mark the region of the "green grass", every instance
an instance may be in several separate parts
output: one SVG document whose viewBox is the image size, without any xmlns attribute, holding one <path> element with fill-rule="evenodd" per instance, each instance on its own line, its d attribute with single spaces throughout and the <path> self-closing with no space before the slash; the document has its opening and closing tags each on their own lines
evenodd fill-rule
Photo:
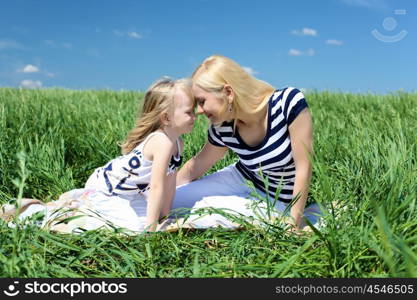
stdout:
<svg viewBox="0 0 417 300">
<path fill-rule="evenodd" d="M 106 231 L 93 231 L 78 235 L 62 235 L 50 233 L 33 226 L 10 228 L 4 222 L 0 222 L 0 277 L 417 277 L 417 271 L 417 94 L 399 93 L 384 95 L 311 92 L 306 95 L 313 116 L 315 151 L 311 198 L 331 209 L 330 202 L 336 199 L 342 203 L 344 211 L 332 210 L 341 217 L 326 216 L 327 226 L 320 232 L 298 236 L 287 233 L 278 227 L 249 228 L 243 231 L 232 232 L 216 229 L 198 232 L 185 231 L 134 236 L 126 236 Z M 74 188 L 81 188 L 94 169 L 121 154 L 117 144 L 134 124 L 139 101 L 143 95 L 135 92 L 47 90 L 25 90 L 0 88 L 0 203 L 6 203 L 20 195 L 50 201 L 58 198 L 60 194 Z M 194 131 L 185 137 L 184 161 L 197 153 L 205 141 L 207 123 L 200 117 Z M 212 172 L 237 160 L 233 153 L 211 168 Z M 24 157 L 16 155 L 23 151 Z"/>
</svg>

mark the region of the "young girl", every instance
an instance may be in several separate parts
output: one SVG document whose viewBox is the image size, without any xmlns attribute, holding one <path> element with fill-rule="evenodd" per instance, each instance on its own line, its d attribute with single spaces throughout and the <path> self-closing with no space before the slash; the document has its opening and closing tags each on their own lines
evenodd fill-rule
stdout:
<svg viewBox="0 0 417 300">
<path fill-rule="evenodd" d="M 181 150 L 183 146 L 179 136 L 191 131 L 195 122 L 194 106 L 194 98 L 192 94 L 190 81 L 185 79 L 178 80 L 162 79 L 153 84 L 146 93 L 143 102 L 143 108 L 134 128 L 128 134 L 126 140 L 121 146 L 123 155 L 112 160 L 102 167 L 96 169 L 86 182 L 84 189 L 73 190 L 61 195 L 60 199 L 46 204 L 38 200 L 30 199 L 22 199 L 19 218 L 22 219 L 39 211 L 44 211 L 46 216 L 43 221 L 42 226 L 56 231 L 71 232 L 76 228 L 81 228 L 89 230 L 105 226 L 121 227 L 134 231 L 156 231 L 159 220 L 169 213 L 175 192 L 176 180 L 176 169 L 181 165 Z M 8 207 L 3 207 L 3 219 L 16 212 Z M 70 222 L 58 222 L 68 217 L 72 217 Z"/>
</svg>

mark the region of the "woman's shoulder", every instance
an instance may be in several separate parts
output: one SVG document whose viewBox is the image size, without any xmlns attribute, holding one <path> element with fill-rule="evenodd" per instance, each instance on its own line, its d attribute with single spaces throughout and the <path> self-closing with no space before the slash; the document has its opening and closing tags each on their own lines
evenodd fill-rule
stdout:
<svg viewBox="0 0 417 300">
<path fill-rule="evenodd" d="M 290 86 L 279 89 L 277 89 L 274 93 L 271 98 L 271 103 L 272 107 L 276 107 L 275 109 L 279 107 L 286 111 L 288 107 L 292 107 L 293 105 L 301 100 L 305 103 L 305 98 L 304 94 L 301 89 L 294 87 Z"/>
<path fill-rule="evenodd" d="M 307 103 L 302 89 L 290 86 L 282 89 L 279 96 L 280 98 L 280 105 L 277 106 L 282 108 L 281 112 L 286 120 L 289 126 L 293 121 L 299 114 L 302 111 L 306 108 L 309 108 Z"/>
<path fill-rule="evenodd" d="M 272 99 L 275 100 L 278 98 L 285 99 L 293 99 L 291 98 L 298 94 L 303 95 L 303 89 L 300 89 L 296 87 L 288 86 L 289 87 L 279 88 L 281 89 L 276 89 L 272 96 Z"/>
</svg>

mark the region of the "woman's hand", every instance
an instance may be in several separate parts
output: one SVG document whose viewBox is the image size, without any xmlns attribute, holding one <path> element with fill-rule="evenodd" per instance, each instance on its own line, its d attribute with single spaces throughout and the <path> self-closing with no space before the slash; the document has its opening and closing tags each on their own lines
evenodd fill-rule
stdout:
<svg viewBox="0 0 417 300">
<path fill-rule="evenodd" d="M 200 177 L 218 161 L 223 158 L 227 151 L 228 147 L 218 147 L 206 142 L 206 143 L 200 152 L 195 156 L 186 162 L 182 168 L 178 171 L 176 184 L 177 186 L 188 183 Z"/>
<path fill-rule="evenodd" d="M 310 158 L 313 152 L 313 128 L 311 115 L 308 109 L 304 109 L 294 120 L 289 127 L 289 131 L 291 142 L 292 151 L 296 172 L 293 193 L 293 197 L 296 201 L 291 208 L 291 216 L 292 216 L 295 228 L 301 228 L 303 214 L 308 194 L 312 173 L 312 166 Z"/>
</svg>

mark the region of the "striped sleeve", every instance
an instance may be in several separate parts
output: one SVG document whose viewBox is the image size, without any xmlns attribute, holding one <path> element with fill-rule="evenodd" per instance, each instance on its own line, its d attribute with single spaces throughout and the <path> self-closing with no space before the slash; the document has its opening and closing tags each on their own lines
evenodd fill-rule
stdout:
<svg viewBox="0 0 417 300">
<path fill-rule="evenodd" d="M 220 147 L 226 147 L 226 146 L 223 142 L 220 135 L 219 134 L 216 130 L 212 124 L 209 128 L 208 133 L 208 140 L 212 145 Z"/>
<path fill-rule="evenodd" d="M 285 93 L 286 97 L 284 100 L 284 115 L 287 121 L 287 125 L 289 126 L 299 114 L 301 111 L 308 107 L 308 105 L 306 101 L 303 93 L 299 90 L 295 88 L 288 88 L 289 92 Z"/>
</svg>

